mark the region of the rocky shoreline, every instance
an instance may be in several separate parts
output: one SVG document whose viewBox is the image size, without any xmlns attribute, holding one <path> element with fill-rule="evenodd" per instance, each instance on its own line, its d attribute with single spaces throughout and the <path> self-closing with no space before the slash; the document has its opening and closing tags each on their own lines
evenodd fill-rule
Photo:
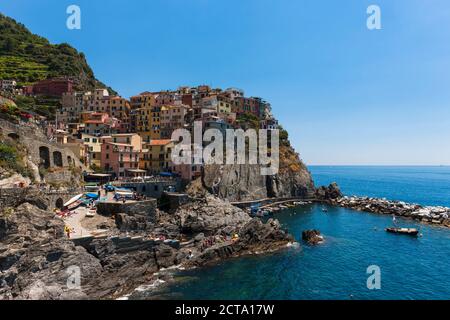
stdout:
<svg viewBox="0 0 450 320">
<path fill-rule="evenodd" d="M 398 201 L 369 197 L 347 196 L 343 196 L 339 188 L 335 182 L 327 187 L 320 187 L 316 192 L 317 201 L 336 206 L 343 207 L 355 210 L 378 214 L 389 215 L 411 219 L 422 223 L 450 227 L 450 208 L 441 206 L 424 206 L 417 204 L 412 204 L 402 201 Z"/>
<path fill-rule="evenodd" d="M 369 197 L 345 196 L 337 199 L 332 199 L 328 201 L 329 204 L 342 207 L 349 208 L 354 210 L 386 215 L 393 215 L 406 218 L 413 219 L 419 222 L 424 223 L 443 226 L 450 227 L 450 208 L 439 206 L 423 206 L 416 204 L 411 204 L 401 201 L 392 201 L 385 199 L 371 198 Z"/>
<path fill-rule="evenodd" d="M 274 251 L 287 246 L 294 239 L 282 229 L 278 221 L 271 219 L 265 224 L 256 218 L 251 218 L 242 210 L 233 206 L 228 202 L 207 194 L 200 198 L 183 205 L 173 212 L 157 211 L 156 221 L 141 223 L 141 216 L 129 216 L 126 222 L 109 232 L 113 235 L 90 239 L 88 244 L 75 243 L 64 235 L 64 222 L 52 212 L 27 202 L 0 212 L 0 299 L 116 299 L 132 292 L 138 287 L 158 280 L 158 271 L 177 266 L 185 268 L 199 267 L 233 257 L 251 254 Z M 78 288 L 68 285 L 73 268 L 79 269 L 80 281 Z M 154 235 L 167 239 L 176 239 L 177 245 L 170 245 L 165 241 L 145 240 Z M 122 237 L 123 241 L 119 243 L 118 238 Z"/>
<path fill-rule="evenodd" d="M 45 206 L 45 199 L 41 199 L 38 192 L 34 198 L 27 199 L 7 208 L 2 208 L 0 215 L 0 299 L 114 299 L 126 297 L 143 285 L 169 284 L 173 280 L 172 273 L 164 270 L 197 268 L 235 257 L 272 252 L 288 247 L 290 243 L 295 243 L 294 238 L 285 231 L 277 220 L 269 218 L 265 224 L 258 218 L 252 218 L 245 211 L 234 206 L 228 201 L 220 199 L 208 193 L 201 194 L 171 211 L 155 210 L 150 217 L 138 214 L 117 214 L 115 222 L 111 221 L 108 234 L 83 241 L 68 239 L 64 233 L 64 221 Z M 316 202 L 373 213 L 399 216 L 437 225 L 450 227 L 450 209 L 443 207 L 428 207 L 396 201 L 366 197 L 344 197 L 336 184 L 316 189 Z M 302 235 L 305 241 L 313 245 L 324 240 L 318 231 L 313 230 Z M 80 282 L 76 289 L 68 284 L 72 267 L 79 268 Z M 309 203 L 305 201 L 286 205 L 287 207 Z M 285 205 L 279 204 L 281 210 Z"/>
</svg>

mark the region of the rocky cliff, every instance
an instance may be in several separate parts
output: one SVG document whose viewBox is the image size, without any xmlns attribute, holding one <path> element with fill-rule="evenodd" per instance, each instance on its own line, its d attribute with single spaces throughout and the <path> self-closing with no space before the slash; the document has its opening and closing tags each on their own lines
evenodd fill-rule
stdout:
<svg viewBox="0 0 450 320">
<path fill-rule="evenodd" d="M 246 213 L 226 202 L 210 195 L 206 196 L 183 205 L 174 213 L 158 212 L 158 220 L 146 230 L 134 229 L 131 223 L 125 233 L 132 233 L 135 237 L 129 237 L 118 229 L 110 230 L 117 236 L 88 239 L 78 242 L 73 242 L 64 236 L 64 221 L 47 210 L 43 210 L 30 203 L 23 203 L 16 207 L 3 208 L 0 212 L 0 299 L 81 299 L 114 298 L 128 293 L 138 286 L 155 280 L 155 272 L 176 265 L 199 266 L 230 257 L 258 252 L 275 250 L 285 246 L 293 239 L 282 229 L 277 221 L 271 220 L 265 224 L 257 219 L 251 219 Z M 183 243 L 177 246 L 169 245 L 159 240 L 152 240 L 148 235 L 163 236 L 168 239 L 177 239 Z M 73 281 L 74 269 L 80 276 L 79 287 Z"/>
<path fill-rule="evenodd" d="M 81 177 L 81 173 L 84 167 L 74 152 L 67 145 L 59 144 L 54 141 L 50 141 L 43 132 L 42 128 L 33 123 L 23 122 L 13 122 L 0 118 L 0 186 L 5 187 L 12 187 L 21 181 L 26 186 L 33 182 L 46 182 L 55 187 L 76 187 L 80 185 Z"/>
<path fill-rule="evenodd" d="M 300 160 L 299 156 L 290 145 L 280 145 L 280 164 L 278 174 L 270 176 L 261 175 L 259 165 L 205 165 L 202 177 L 202 184 L 207 190 L 221 198 L 233 201 L 240 201 L 261 199 L 269 197 L 276 197 L 283 198 L 292 197 L 307 198 L 313 195 L 315 190 L 311 175 L 304 163 Z"/>
</svg>

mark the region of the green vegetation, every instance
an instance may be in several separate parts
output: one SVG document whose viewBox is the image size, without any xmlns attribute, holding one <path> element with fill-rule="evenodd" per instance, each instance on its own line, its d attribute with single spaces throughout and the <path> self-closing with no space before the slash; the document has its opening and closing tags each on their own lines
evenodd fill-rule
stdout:
<svg viewBox="0 0 450 320">
<path fill-rule="evenodd" d="M 104 87 L 106 86 L 96 79 L 92 70 L 88 64 L 83 53 L 79 52 L 68 44 L 65 43 L 56 45 L 52 44 L 46 39 L 37 35 L 32 34 L 24 25 L 10 18 L 0 14 L 0 79 L 14 79 L 18 81 L 18 85 L 26 85 L 43 79 L 64 76 L 73 77 L 78 90 L 90 90 L 96 87 Z M 114 90 L 110 89 L 111 93 L 115 93 Z"/>
<path fill-rule="evenodd" d="M 16 79 L 20 85 L 28 85 L 30 84 L 46 78 L 48 73 L 48 66 L 34 62 L 22 57 L 14 56 L 0 56 L 0 79 Z"/>
<path fill-rule="evenodd" d="M 20 174 L 25 177 L 33 178 L 33 174 L 29 168 L 25 165 L 23 159 L 24 155 L 22 150 L 13 144 L 7 141 L 3 141 L 5 142 L 0 142 L 0 167 Z"/>
<path fill-rule="evenodd" d="M 288 132 L 280 125 L 279 127 L 279 131 L 280 145 L 283 146 L 290 147 L 290 144 Z"/>
<path fill-rule="evenodd" d="M 60 106 L 60 101 L 58 98 L 50 97 L 35 97 L 21 96 L 17 96 L 15 99 L 16 104 L 21 110 L 38 114 L 45 117 L 50 120 L 54 119 L 56 111 Z"/>
<path fill-rule="evenodd" d="M 255 115 L 250 113 L 246 113 L 244 114 L 240 114 L 236 119 L 238 123 L 243 124 L 253 129 L 258 130 L 260 126 L 260 122 L 259 118 Z"/>
<path fill-rule="evenodd" d="M 20 113 L 20 109 L 12 102 L 10 100 L 4 99 L 0 97 L 0 115 L 1 117 L 11 121 L 14 121 L 18 119 Z"/>
<path fill-rule="evenodd" d="M 21 116 L 21 114 L 25 112 L 30 113 L 34 113 L 45 117 L 50 120 L 54 119 L 56 111 L 60 106 L 60 101 L 58 98 L 50 97 L 45 97 L 41 96 L 39 97 L 17 96 L 15 99 L 15 104 L 6 99 L 0 99 L 0 116 L 8 120 L 13 121 L 17 121 Z"/>
</svg>

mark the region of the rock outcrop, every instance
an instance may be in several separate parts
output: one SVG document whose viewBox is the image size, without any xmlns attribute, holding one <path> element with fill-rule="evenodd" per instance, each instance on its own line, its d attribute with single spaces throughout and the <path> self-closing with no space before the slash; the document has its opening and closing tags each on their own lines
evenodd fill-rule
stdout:
<svg viewBox="0 0 450 320">
<path fill-rule="evenodd" d="M 317 189 L 316 190 L 315 195 L 318 200 L 331 200 L 338 199 L 342 197 L 342 194 L 339 187 L 336 182 L 332 182 L 328 187 L 322 186 Z"/>
<path fill-rule="evenodd" d="M 181 228 L 181 232 L 187 234 L 193 234 L 202 233 L 209 235 L 217 233 L 217 231 L 231 226 L 235 228 L 241 227 L 251 219 L 247 213 L 225 201 L 210 195 L 206 195 L 205 197 L 199 200 L 191 202 L 180 207 L 175 213 L 173 223 L 177 225 Z"/>
<path fill-rule="evenodd" d="M 63 232 L 63 222 L 59 219 L 55 218 L 53 214 L 29 204 L 25 203 L 0 217 L 0 284 L 0 298 L 29 299 L 55 299 L 88 298 L 83 290 L 73 290 L 73 287 L 66 285 L 70 275 L 71 266 L 79 269 L 84 279 L 95 279 L 100 273 L 102 268 L 100 263 L 82 247 L 76 247 L 72 242 L 65 239 Z"/>
<path fill-rule="evenodd" d="M 270 197 L 285 198 L 293 197 L 306 198 L 313 196 L 315 190 L 313 181 L 310 173 L 297 154 L 290 146 L 280 146 L 279 169 L 278 174 L 266 176 L 261 175 L 261 166 L 248 164 L 236 165 L 205 165 L 202 176 L 202 182 L 204 187 L 211 193 L 221 198 L 231 201 L 240 201 L 261 199 Z"/>
<path fill-rule="evenodd" d="M 51 212 L 41 209 L 29 203 L 23 203 L 16 207 L 1 211 L 0 219 L 0 299 L 81 299 L 114 298 L 128 293 L 137 287 L 154 279 L 154 272 L 176 265 L 199 266 L 235 256 L 275 250 L 283 247 L 293 240 L 280 226 L 279 222 L 271 219 L 266 224 L 257 219 L 252 219 L 242 210 L 233 206 L 228 202 L 207 194 L 201 198 L 180 206 L 175 213 L 157 212 L 155 224 L 145 224 L 145 232 L 138 221 L 128 220 L 120 214 L 122 226 L 135 236 L 121 235 L 119 228 L 110 231 L 118 236 L 81 239 L 75 242 L 66 238 L 63 232 L 65 223 Z M 180 240 L 184 241 L 180 246 Z"/>
<path fill-rule="evenodd" d="M 363 211 L 380 214 L 389 215 L 393 215 L 417 220 L 421 222 L 428 223 L 450 227 L 450 208 L 439 206 L 423 206 L 416 204 L 411 204 L 401 201 L 393 201 L 385 199 L 366 197 L 359 197 L 355 196 L 351 197 L 345 196 L 337 198 L 324 200 L 332 205 L 344 207 L 359 211 Z"/>
<path fill-rule="evenodd" d="M 316 230 L 306 230 L 302 232 L 302 240 L 311 245 L 315 245 L 323 242 L 324 240 L 323 235 L 322 237 L 320 231 Z"/>
</svg>

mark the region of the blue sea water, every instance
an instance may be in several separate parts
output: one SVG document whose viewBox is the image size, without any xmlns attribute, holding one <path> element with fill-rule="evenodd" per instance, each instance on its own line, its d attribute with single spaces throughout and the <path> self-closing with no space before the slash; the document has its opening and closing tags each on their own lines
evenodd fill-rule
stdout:
<svg viewBox="0 0 450 320">
<path fill-rule="evenodd" d="M 322 212 L 320 205 L 314 204 L 285 210 L 275 216 L 301 244 L 301 231 L 308 229 L 319 229 L 325 237 L 325 243 L 318 246 L 302 245 L 296 248 L 291 247 L 273 254 L 238 258 L 210 267 L 181 272 L 176 276 L 178 281 L 168 287 L 164 287 L 158 292 L 144 292 L 132 298 L 141 299 L 154 298 L 177 299 L 384 299 L 450 299 L 450 230 L 440 227 L 420 225 L 422 237 L 416 238 L 386 233 L 383 229 L 392 224 L 391 217 L 353 211 L 345 208 L 329 207 L 327 213 Z M 446 167 L 310 167 L 317 185 L 338 182 L 346 194 L 366 195 L 433 205 L 450 205 L 450 169 Z M 367 289 L 367 267 L 377 265 L 381 271 L 381 290 L 371 290 Z M 420 227 L 410 220 L 400 220 L 401 225 Z"/>
</svg>

